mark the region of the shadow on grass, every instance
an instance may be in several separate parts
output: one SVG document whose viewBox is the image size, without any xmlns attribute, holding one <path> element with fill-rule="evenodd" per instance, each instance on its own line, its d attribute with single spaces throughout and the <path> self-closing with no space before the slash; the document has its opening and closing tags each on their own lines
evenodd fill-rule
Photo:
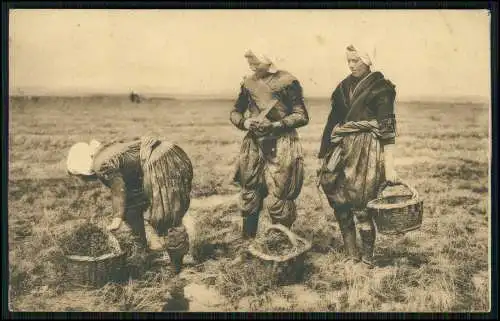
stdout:
<svg viewBox="0 0 500 321">
<path fill-rule="evenodd" d="M 403 263 L 415 268 L 418 268 L 425 264 L 429 264 L 429 258 L 431 257 L 431 253 L 414 253 L 402 251 L 394 251 L 385 249 L 380 251 L 375 257 L 376 265 L 381 268 L 390 266 L 394 266 Z"/>
<path fill-rule="evenodd" d="M 415 246 L 419 246 L 413 241 L 405 238 L 395 242 L 391 242 L 389 246 L 376 248 L 375 253 L 375 257 L 376 265 L 380 267 L 397 266 L 403 265 L 410 266 L 414 268 L 418 268 L 429 263 L 434 254 L 428 251 L 415 250 Z"/>
</svg>

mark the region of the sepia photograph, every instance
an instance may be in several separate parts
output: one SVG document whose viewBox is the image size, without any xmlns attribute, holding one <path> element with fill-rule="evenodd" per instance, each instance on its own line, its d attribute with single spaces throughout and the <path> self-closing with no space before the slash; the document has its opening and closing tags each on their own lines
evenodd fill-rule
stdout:
<svg viewBox="0 0 500 321">
<path fill-rule="evenodd" d="M 479 313 L 492 311 L 491 159 L 492 155 L 491 11 L 484 9 L 374 10 L 366 9 L 224 10 L 178 9 L 10 9 L 8 15 L 8 306 L 10 312 L 383 312 Z"/>
</svg>

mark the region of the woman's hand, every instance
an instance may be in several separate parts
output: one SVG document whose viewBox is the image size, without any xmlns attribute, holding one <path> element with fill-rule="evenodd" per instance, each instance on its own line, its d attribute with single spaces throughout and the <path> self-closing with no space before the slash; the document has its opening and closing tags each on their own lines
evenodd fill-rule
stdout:
<svg viewBox="0 0 500 321">
<path fill-rule="evenodd" d="M 278 121 L 272 122 L 267 119 L 265 119 L 261 121 L 258 126 L 260 130 L 264 132 L 279 128 L 282 126 L 281 122 Z"/>
<path fill-rule="evenodd" d="M 265 120 L 260 121 L 258 125 L 258 129 L 263 132 L 265 132 L 273 128 L 273 123 L 272 123 L 267 119 L 263 119 Z"/>
<path fill-rule="evenodd" d="M 258 129 L 259 121 L 254 118 L 249 118 L 244 121 L 244 125 L 245 129 L 250 130 L 254 130 Z"/>
<path fill-rule="evenodd" d="M 324 158 L 318 158 L 317 161 L 316 167 L 316 171 L 317 175 L 319 175 L 324 165 Z"/>
<path fill-rule="evenodd" d="M 118 217 L 114 218 L 111 224 L 107 226 L 108 231 L 114 231 L 119 229 L 122 223 L 122 219 Z"/>
<path fill-rule="evenodd" d="M 316 185 L 319 186 L 320 186 L 320 184 L 321 176 L 324 164 L 324 160 L 323 158 L 319 158 L 317 159 L 316 172 Z"/>
</svg>

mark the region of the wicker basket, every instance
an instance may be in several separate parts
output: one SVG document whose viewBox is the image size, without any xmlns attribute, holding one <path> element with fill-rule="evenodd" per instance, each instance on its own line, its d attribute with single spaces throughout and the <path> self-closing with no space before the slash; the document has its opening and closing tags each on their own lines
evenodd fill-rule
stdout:
<svg viewBox="0 0 500 321">
<path fill-rule="evenodd" d="M 373 217 L 377 227 L 377 231 L 383 234 L 394 235 L 403 234 L 420 228 L 423 218 L 423 202 L 419 197 L 418 192 L 412 187 L 405 183 L 398 184 L 407 188 L 410 193 L 402 194 L 384 195 L 384 189 L 390 184 L 384 183 L 379 190 L 378 197 L 367 204 L 367 208 L 372 217 Z"/>
<path fill-rule="evenodd" d="M 310 249 L 312 245 L 309 241 L 298 236 L 282 225 L 270 225 L 264 234 L 267 235 L 273 230 L 284 233 L 289 239 L 293 246 L 291 251 L 285 255 L 271 255 L 261 252 L 254 244 L 250 244 L 248 251 L 258 262 L 260 264 L 269 269 L 272 274 L 272 277 L 275 277 L 279 283 L 291 283 L 301 280 L 304 270 L 304 263 L 306 254 Z"/>
<path fill-rule="evenodd" d="M 124 268 L 125 254 L 121 249 L 119 242 L 114 235 L 106 231 L 108 237 L 109 245 L 112 248 L 112 252 L 96 257 L 73 255 L 66 255 L 66 259 L 68 279 L 72 284 L 80 286 L 100 287 L 109 282 L 117 282 L 121 281 L 123 274 L 122 268 Z"/>
</svg>

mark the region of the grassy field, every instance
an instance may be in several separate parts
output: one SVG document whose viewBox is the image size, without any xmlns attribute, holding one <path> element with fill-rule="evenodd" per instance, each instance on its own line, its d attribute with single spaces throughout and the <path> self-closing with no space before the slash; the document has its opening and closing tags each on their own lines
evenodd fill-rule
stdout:
<svg viewBox="0 0 500 321">
<path fill-rule="evenodd" d="M 399 176 L 417 189 L 424 202 L 424 220 L 421 229 L 398 237 L 378 235 L 376 250 L 379 267 L 369 270 L 362 266 L 344 266 L 340 232 L 333 218 L 333 212 L 322 203 L 314 184 L 316 160 L 320 136 L 329 110 L 328 101 L 307 100 L 311 120 L 309 125 L 299 130 L 305 154 L 306 172 L 304 188 L 297 202 L 299 213 L 292 230 L 312 241 L 313 247 L 306 259 L 306 272 L 302 283 L 280 286 L 254 265 L 234 262 L 236 242 L 229 239 L 239 236 L 240 223 L 236 194 L 239 189 L 229 183 L 243 134 L 229 123 L 230 101 L 198 101 L 156 100 L 135 104 L 117 98 L 71 99 L 41 98 L 37 100 L 10 99 L 8 223 L 9 237 L 10 309 L 17 311 L 162 311 L 169 294 L 172 278 L 163 266 L 156 266 L 142 276 L 123 284 L 110 283 L 99 289 L 75 287 L 66 281 L 67 274 L 58 237 L 77 221 L 91 218 L 109 223 L 111 211 L 110 192 L 99 183 L 86 184 L 69 178 L 65 171 L 65 157 L 70 146 L 76 142 L 96 139 L 104 142 L 116 138 L 133 138 L 153 131 L 180 145 L 191 157 L 195 172 L 191 207 L 186 217 L 195 223 L 200 234 L 191 251 L 196 261 L 187 265 L 182 276 L 188 281 L 185 290 L 192 311 L 357 311 L 400 312 L 489 311 L 489 279 L 489 108 L 483 105 L 448 103 L 402 103 L 397 106 L 399 122 L 395 161 Z M 208 233 L 226 230 L 224 237 L 210 239 Z M 269 223 L 267 212 L 262 212 L 261 227 Z"/>
</svg>

